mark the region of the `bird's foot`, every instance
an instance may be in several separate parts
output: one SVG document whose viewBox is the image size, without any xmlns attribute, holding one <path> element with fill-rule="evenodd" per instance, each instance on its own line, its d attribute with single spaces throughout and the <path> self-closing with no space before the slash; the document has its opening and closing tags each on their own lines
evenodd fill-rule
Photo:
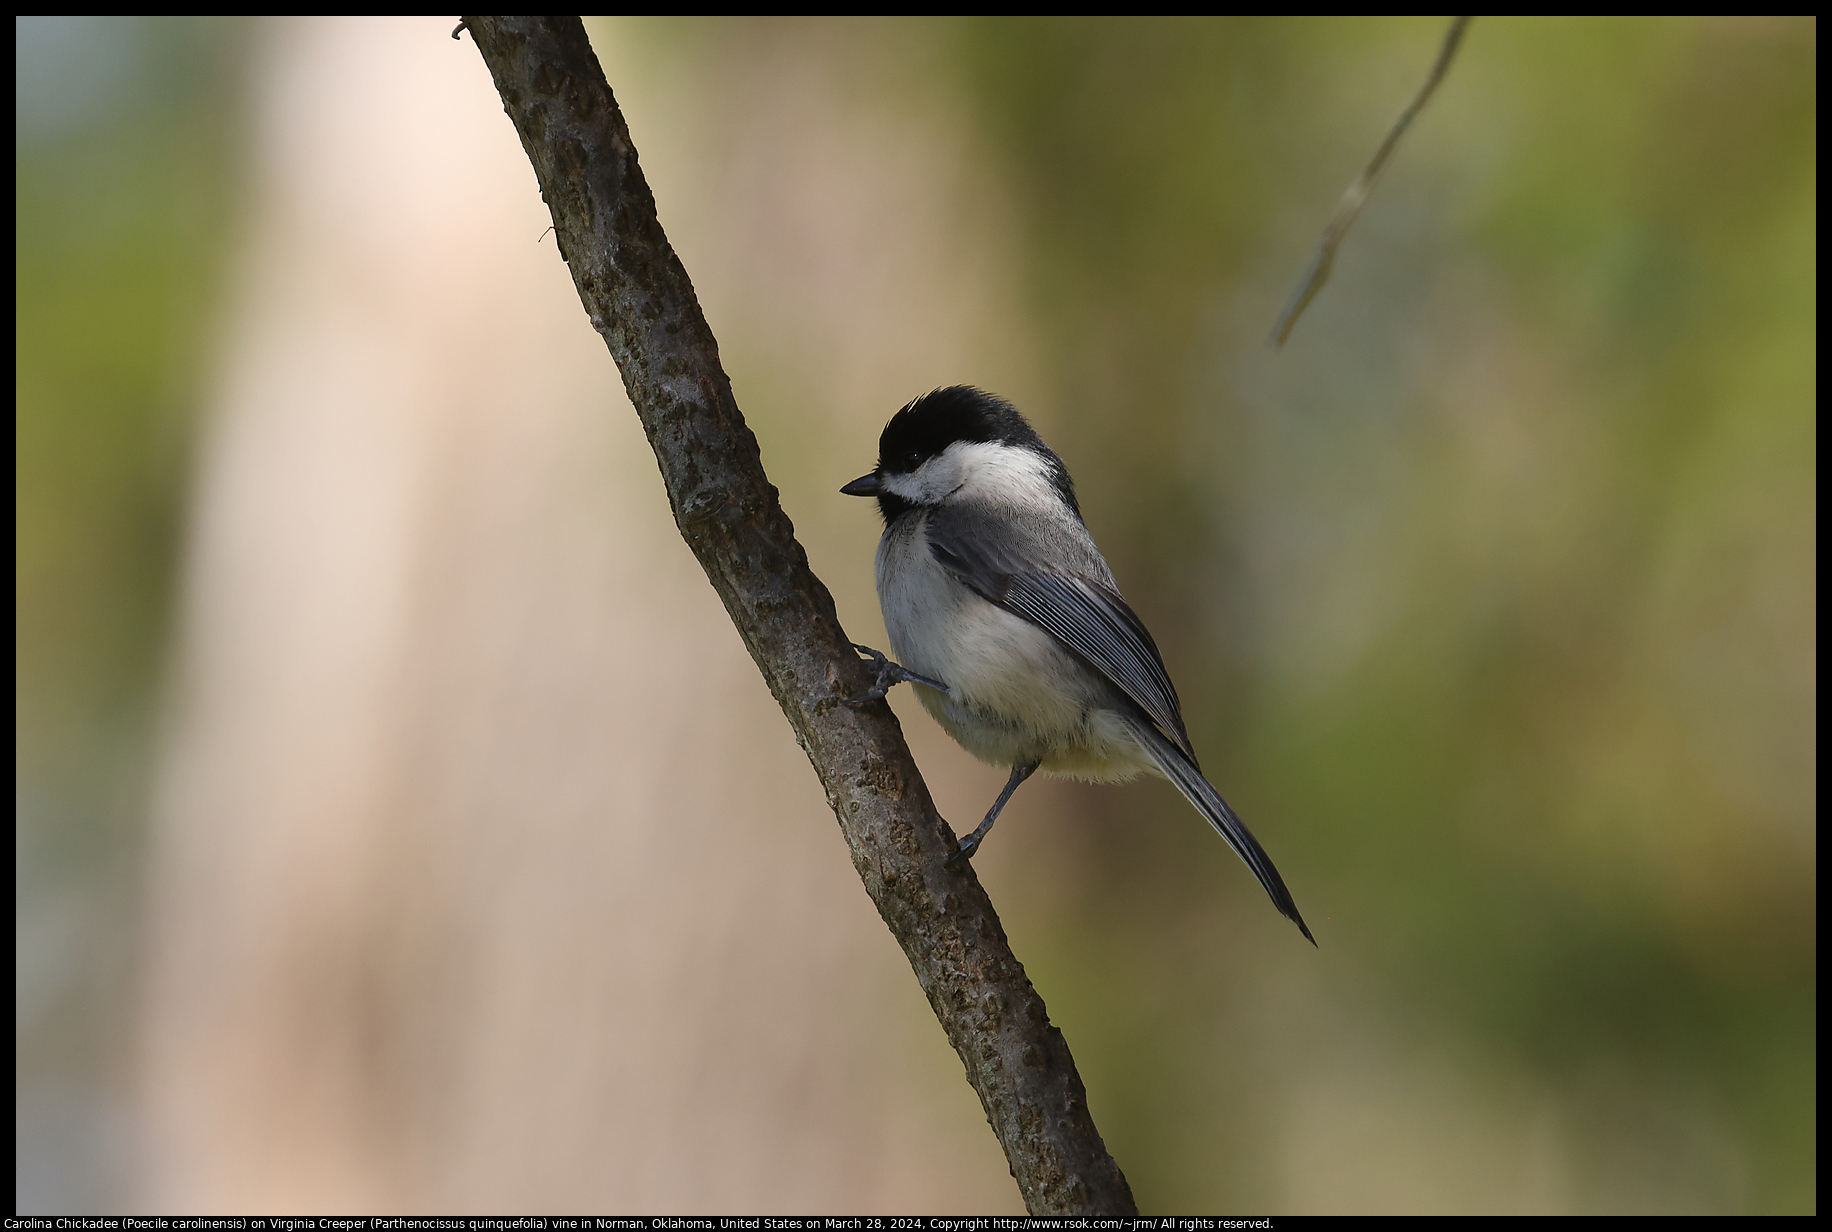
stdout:
<svg viewBox="0 0 1832 1232">
<path fill-rule="evenodd" d="M 840 699 L 851 705 L 863 705 L 884 698 L 891 687 L 903 682 L 920 683 L 945 693 L 949 690 L 943 683 L 910 671 L 893 662 L 880 651 L 856 643 L 852 646 L 872 668 L 874 673 L 874 684 L 864 695 Z"/>
</svg>

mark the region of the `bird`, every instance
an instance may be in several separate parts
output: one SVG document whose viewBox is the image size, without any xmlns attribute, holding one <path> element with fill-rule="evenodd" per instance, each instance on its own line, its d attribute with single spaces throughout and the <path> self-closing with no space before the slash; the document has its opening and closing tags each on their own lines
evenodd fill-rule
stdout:
<svg viewBox="0 0 1832 1232">
<path fill-rule="evenodd" d="M 955 741 L 985 763 L 1010 767 L 1010 778 L 979 826 L 959 841 L 947 864 L 970 859 L 1017 788 L 1037 771 L 1094 781 L 1123 781 L 1145 771 L 1167 777 L 1247 865 L 1279 911 L 1317 944 L 1270 856 L 1200 769 L 1172 682 L 1150 632 L 1122 597 L 1112 572 L 1086 528 L 1066 465 L 1010 403 L 972 385 L 933 389 L 899 409 L 881 432 L 876 468 L 839 489 L 846 496 L 875 497 L 885 525 L 875 555 L 875 581 L 893 656 L 853 643 L 874 674 L 871 689 L 846 701 L 861 706 L 880 702 L 895 684 L 910 683 L 924 708 Z"/>
</svg>

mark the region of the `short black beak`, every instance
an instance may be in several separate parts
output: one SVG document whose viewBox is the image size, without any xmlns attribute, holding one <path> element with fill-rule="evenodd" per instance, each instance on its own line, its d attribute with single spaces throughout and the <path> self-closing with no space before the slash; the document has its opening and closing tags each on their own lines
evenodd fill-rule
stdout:
<svg viewBox="0 0 1832 1232">
<path fill-rule="evenodd" d="M 864 497 L 877 495 L 881 486 L 878 474 L 873 472 L 852 481 L 844 486 L 840 490 L 842 494 Z"/>
</svg>

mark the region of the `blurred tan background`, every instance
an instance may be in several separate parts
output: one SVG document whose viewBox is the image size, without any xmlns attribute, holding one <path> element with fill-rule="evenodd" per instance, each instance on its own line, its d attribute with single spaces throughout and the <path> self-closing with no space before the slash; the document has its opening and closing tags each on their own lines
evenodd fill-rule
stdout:
<svg viewBox="0 0 1832 1232">
<path fill-rule="evenodd" d="M 836 488 L 870 466 L 881 422 L 916 392 L 966 380 L 1014 398 L 1072 467 L 1091 528 L 1166 653 L 1206 767 L 1278 859 L 1322 945 L 1305 947 L 1216 838 L 1164 784 L 1027 786 L 976 864 L 1087 1079 L 1094 1114 L 1147 1212 L 1804 1212 L 1816 1210 L 1815 24 L 1809 20 L 1479 20 L 1284 352 L 1263 342 L 1331 207 L 1431 63 L 1440 20 L 633 22 L 589 26 L 784 504 L 855 638 L 882 644 L 869 570 L 877 518 Z M 580 311 L 518 141 L 456 20 L 18 19 L 17 30 L 17 1210 L 24 1211 L 1020 1212 L 1022 1204 L 960 1067 L 854 875 L 812 773 L 684 545 L 610 359 Z M 944 815 L 971 825 L 1002 782 L 895 700 Z"/>
</svg>

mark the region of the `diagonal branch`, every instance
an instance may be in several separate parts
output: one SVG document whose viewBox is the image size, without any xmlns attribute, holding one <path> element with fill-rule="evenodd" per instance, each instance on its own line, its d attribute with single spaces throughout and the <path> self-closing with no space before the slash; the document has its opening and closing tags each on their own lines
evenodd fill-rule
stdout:
<svg viewBox="0 0 1832 1232">
<path fill-rule="evenodd" d="M 866 692 L 868 678 L 838 621 L 829 592 L 813 574 L 761 465 L 757 442 L 740 414 L 689 278 L 665 236 L 625 124 L 578 17 L 465 17 L 461 27 L 471 31 L 530 159 L 586 314 L 610 349 L 657 458 L 678 527 L 711 581 L 820 778 L 865 888 L 900 945 L 968 1074 L 1032 1213 L 1136 1214 L 1130 1189 L 1094 1127 L 1069 1049 L 1009 947 L 1000 922 L 969 864 L 944 866 L 955 840 L 936 812 L 888 706 L 854 709 L 837 699 Z"/>
<path fill-rule="evenodd" d="M 1434 65 L 1417 94 L 1399 116 L 1369 163 L 1349 185 L 1324 229 L 1310 265 L 1274 327 L 1271 338 L 1274 347 L 1282 347 L 1301 314 L 1328 280 L 1336 252 L 1365 204 L 1375 182 L 1406 130 L 1445 76 L 1471 18 L 1458 15 L 1447 31 Z"/>
</svg>

